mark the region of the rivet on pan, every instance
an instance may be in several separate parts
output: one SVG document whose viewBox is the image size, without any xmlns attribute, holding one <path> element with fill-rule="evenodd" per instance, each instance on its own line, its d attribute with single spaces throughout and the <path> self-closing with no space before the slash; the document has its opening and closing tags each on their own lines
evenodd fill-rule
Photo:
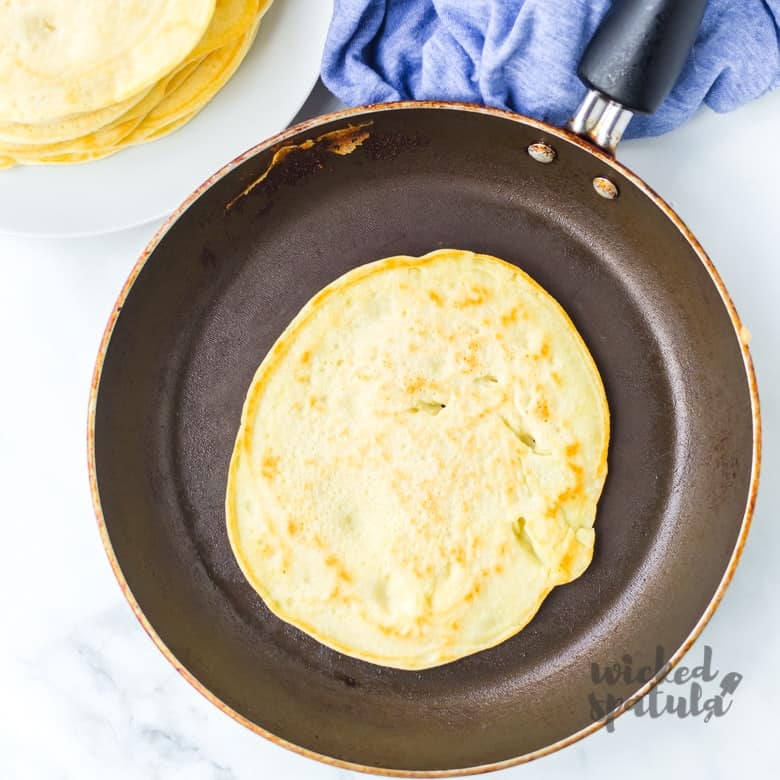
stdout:
<svg viewBox="0 0 780 780">
<path fill-rule="evenodd" d="M 593 181 L 593 186 L 598 195 L 606 199 L 614 199 L 618 197 L 619 193 L 618 187 L 610 180 L 604 177 L 596 177 Z"/>
<path fill-rule="evenodd" d="M 527 150 L 532 159 L 543 164 L 548 164 L 554 161 L 557 155 L 556 151 L 551 147 L 544 143 L 539 142 L 529 145 Z"/>
</svg>

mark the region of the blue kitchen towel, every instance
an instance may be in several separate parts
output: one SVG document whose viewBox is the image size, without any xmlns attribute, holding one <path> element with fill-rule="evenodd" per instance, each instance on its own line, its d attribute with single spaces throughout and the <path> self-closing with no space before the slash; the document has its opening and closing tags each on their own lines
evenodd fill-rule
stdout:
<svg viewBox="0 0 780 780">
<path fill-rule="evenodd" d="M 566 122 L 586 91 L 575 73 L 584 48 L 610 4 L 609 0 L 337 0 L 321 67 L 325 85 L 346 104 L 355 105 L 409 99 L 442 99 L 474 102 L 508 109 L 560 125 Z M 683 123 L 704 103 L 716 111 L 729 111 L 780 84 L 780 0 L 709 0 L 698 39 L 675 88 L 656 115 L 635 117 L 626 136 L 660 135 Z"/>
</svg>

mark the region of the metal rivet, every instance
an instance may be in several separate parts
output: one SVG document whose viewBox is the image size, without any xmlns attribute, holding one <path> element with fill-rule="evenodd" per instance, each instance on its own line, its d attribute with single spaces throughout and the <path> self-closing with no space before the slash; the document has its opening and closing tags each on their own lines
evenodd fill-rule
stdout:
<svg viewBox="0 0 780 780">
<path fill-rule="evenodd" d="M 604 177 L 596 177 L 593 181 L 593 186 L 598 195 L 606 199 L 614 199 L 618 197 L 619 193 L 618 187 L 610 180 Z"/>
<path fill-rule="evenodd" d="M 554 161 L 557 155 L 556 151 L 551 147 L 544 143 L 538 142 L 530 145 L 527 150 L 532 159 L 543 164 L 548 164 Z"/>
</svg>

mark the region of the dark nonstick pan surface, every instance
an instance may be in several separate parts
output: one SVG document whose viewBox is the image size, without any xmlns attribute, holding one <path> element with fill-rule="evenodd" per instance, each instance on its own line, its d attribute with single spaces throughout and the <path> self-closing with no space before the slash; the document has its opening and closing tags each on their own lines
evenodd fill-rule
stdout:
<svg viewBox="0 0 780 780">
<path fill-rule="evenodd" d="M 357 768 L 419 772 L 489 767 L 542 755 L 596 728 L 600 718 L 589 695 L 627 700 L 649 686 L 635 681 L 599 687 L 591 677 L 591 664 L 608 665 L 630 653 L 634 668 L 650 667 L 644 679 L 679 659 L 717 605 L 736 564 L 749 524 L 758 476 L 759 424 L 754 375 L 738 319 L 712 266 L 677 218 L 635 176 L 566 132 L 504 112 L 444 104 L 399 104 L 327 117 L 294 129 L 247 154 L 219 174 L 173 217 L 142 256 L 118 302 L 96 366 L 90 417 L 90 463 L 96 509 L 111 563 L 137 615 L 166 655 L 213 703 L 279 743 Z M 595 559 L 581 578 L 552 592 L 528 628 L 494 649 L 425 672 L 408 672 L 374 666 L 332 651 L 272 615 L 242 576 L 228 543 L 223 507 L 228 465 L 245 395 L 256 367 L 299 308 L 320 288 L 357 265 L 395 254 L 421 255 L 442 246 L 494 254 L 526 270 L 561 302 L 586 340 L 603 377 L 612 414 L 609 474 L 597 515 Z M 527 155 L 528 145 L 541 140 L 556 148 L 557 160 L 544 166 Z M 598 197 L 591 182 L 607 175 L 621 191 L 614 201 Z"/>
</svg>

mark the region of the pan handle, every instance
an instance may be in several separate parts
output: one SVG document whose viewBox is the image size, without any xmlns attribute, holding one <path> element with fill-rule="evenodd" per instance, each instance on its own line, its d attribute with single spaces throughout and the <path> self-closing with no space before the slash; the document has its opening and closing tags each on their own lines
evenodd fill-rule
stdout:
<svg viewBox="0 0 780 780">
<path fill-rule="evenodd" d="M 609 152 L 613 153 L 634 113 L 653 113 L 662 103 L 676 83 L 697 35 L 707 0 L 614 0 L 610 8 L 586 49 L 579 66 L 578 75 L 590 90 L 569 123 L 569 128 Z"/>
</svg>

